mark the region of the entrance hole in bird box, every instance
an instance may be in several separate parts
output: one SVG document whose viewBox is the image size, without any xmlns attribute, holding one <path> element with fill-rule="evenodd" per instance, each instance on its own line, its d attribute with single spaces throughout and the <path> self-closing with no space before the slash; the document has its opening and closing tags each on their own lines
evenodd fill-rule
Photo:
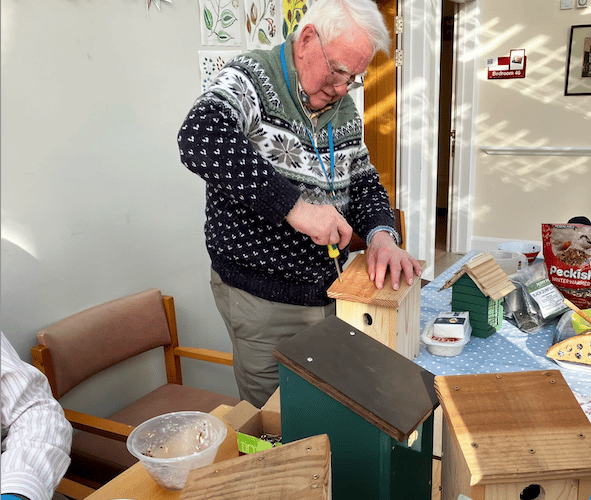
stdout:
<svg viewBox="0 0 591 500">
<path fill-rule="evenodd" d="M 365 325 L 369 326 L 372 325 L 373 321 L 373 320 L 370 314 L 366 313 L 363 316 L 363 320 Z"/>
<path fill-rule="evenodd" d="M 520 500 L 545 500 L 545 491 L 540 485 L 536 484 L 531 484 L 522 491 L 519 496 Z"/>
</svg>

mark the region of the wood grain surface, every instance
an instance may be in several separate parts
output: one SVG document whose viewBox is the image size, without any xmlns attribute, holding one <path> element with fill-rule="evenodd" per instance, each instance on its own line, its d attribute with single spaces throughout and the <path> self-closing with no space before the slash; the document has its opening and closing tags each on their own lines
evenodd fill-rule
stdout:
<svg viewBox="0 0 591 500">
<path fill-rule="evenodd" d="M 560 372 L 556 370 L 490 374 L 439 376 L 435 377 L 435 386 L 451 433 L 461 452 L 454 460 L 456 468 L 464 459 L 469 472 L 472 485 L 511 480 L 535 478 L 539 479 L 580 478 L 591 476 L 591 425 Z"/>
<path fill-rule="evenodd" d="M 263 500 L 325 500 L 330 498 L 331 485 L 330 448 L 328 436 L 324 435 L 315 436 L 253 454 L 243 456 L 192 471 L 179 500 L 246 500 L 250 499 Z"/>
<path fill-rule="evenodd" d="M 401 274 L 400 281 L 400 288 L 396 291 L 391 288 L 391 280 L 390 273 L 387 273 L 384 287 L 380 290 L 376 288 L 374 284 L 369 278 L 367 267 L 365 254 L 358 254 L 342 273 L 342 281 L 336 280 L 328 290 L 328 296 L 332 298 L 377 305 L 393 308 L 398 308 L 406 296 L 409 292 L 411 288 L 406 282 L 406 278 L 403 271 Z M 419 261 L 423 270 L 425 269 L 426 261 Z M 418 283 L 420 288 L 420 279 L 415 276 L 415 283 Z"/>
</svg>

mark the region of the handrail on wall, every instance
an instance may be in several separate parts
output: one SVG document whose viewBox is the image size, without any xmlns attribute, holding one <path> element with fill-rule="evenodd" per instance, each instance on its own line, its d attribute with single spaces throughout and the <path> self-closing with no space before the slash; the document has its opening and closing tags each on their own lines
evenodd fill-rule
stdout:
<svg viewBox="0 0 591 500">
<path fill-rule="evenodd" d="M 511 147 L 481 146 L 481 150 L 490 155 L 510 155 L 533 156 L 591 156 L 591 148 L 585 147 L 548 147 L 544 146 L 540 147 L 518 147 L 520 146 Z"/>
</svg>

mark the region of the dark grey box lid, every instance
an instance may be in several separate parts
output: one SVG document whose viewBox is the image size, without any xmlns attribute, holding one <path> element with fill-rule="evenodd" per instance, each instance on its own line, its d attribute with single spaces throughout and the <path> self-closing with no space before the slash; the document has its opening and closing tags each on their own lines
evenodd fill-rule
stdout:
<svg viewBox="0 0 591 500">
<path fill-rule="evenodd" d="M 400 442 L 405 441 L 416 428 L 429 416 L 439 403 L 434 386 L 434 375 L 420 366 L 335 316 L 331 316 L 278 345 L 274 354 L 278 361 Z"/>
</svg>

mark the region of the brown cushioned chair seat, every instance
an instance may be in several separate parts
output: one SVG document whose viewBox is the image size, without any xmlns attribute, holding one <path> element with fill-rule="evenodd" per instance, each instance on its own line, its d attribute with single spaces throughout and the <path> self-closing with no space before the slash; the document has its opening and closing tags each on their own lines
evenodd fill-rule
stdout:
<svg viewBox="0 0 591 500">
<path fill-rule="evenodd" d="M 232 397 L 224 397 L 219 394 L 178 384 L 166 384 L 151 392 L 108 418 L 117 422 L 135 426 L 153 417 L 166 413 L 180 411 L 197 411 L 210 412 L 221 404 L 234 406 L 240 401 Z M 122 472 L 138 461 L 128 451 L 125 443 L 85 432 L 79 432 L 74 436 L 72 446 L 72 464 L 68 473 L 76 477 L 96 477 L 96 485 L 90 483 L 89 486 L 98 487 Z M 97 467 L 97 461 L 101 464 L 99 471 Z"/>
</svg>

